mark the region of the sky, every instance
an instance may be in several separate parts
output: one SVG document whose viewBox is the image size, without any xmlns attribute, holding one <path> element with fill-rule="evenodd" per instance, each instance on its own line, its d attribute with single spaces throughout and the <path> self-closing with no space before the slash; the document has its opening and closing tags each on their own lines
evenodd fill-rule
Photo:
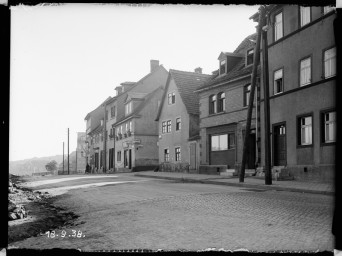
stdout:
<svg viewBox="0 0 342 256">
<path fill-rule="evenodd" d="M 10 121 L 10 138 L 9 160 L 13 161 L 37 157 L 59 155 L 63 154 L 63 142 L 65 142 L 64 152 L 67 153 L 67 131 L 69 127 L 69 152 L 75 151 L 77 142 L 77 132 L 85 132 L 85 116 L 103 102 L 109 96 L 115 96 L 115 87 L 126 81 L 136 82 L 150 72 L 150 59 L 158 60 L 167 70 L 172 69 L 191 71 L 198 67 L 203 68 L 203 73 L 210 74 L 218 68 L 218 56 L 223 51 L 232 52 L 245 37 L 256 32 L 256 23 L 248 18 L 258 11 L 258 6 L 234 5 L 152 5 L 137 7 L 120 4 L 66 4 L 51 6 L 46 5 L 34 6 L 11 6 Z"/>
</svg>

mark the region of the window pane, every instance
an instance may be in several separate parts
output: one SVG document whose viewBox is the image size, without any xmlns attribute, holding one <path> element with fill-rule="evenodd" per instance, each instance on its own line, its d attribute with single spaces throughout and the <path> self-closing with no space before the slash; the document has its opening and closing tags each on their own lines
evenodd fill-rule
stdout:
<svg viewBox="0 0 342 256">
<path fill-rule="evenodd" d="M 219 149 L 219 136 L 212 136 L 211 139 L 211 150 L 214 151 L 220 150 Z"/>
<path fill-rule="evenodd" d="M 275 16 L 275 40 L 276 40 L 280 39 L 283 35 L 282 26 L 282 13 L 279 13 L 279 14 Z"/>
<path fill-rule="evenodd" d="M 335 47 L 326 51 L 325 50 L 324 57 L 324 66 L 325 76 L 326 78 L 331 76 L 336 75 L 336 49 Z"/>
<path fill-rule="evenodd" d="M 228 148 L 228 138 L 227 134 L 223 134 L 225 135 L 220 135 L 219 138 L 219 144 L 220 150 L 227 150 Z"/>
<path fill-rule="evenodd" d="M 310 7 L 300 7 L 301 19 L 301 26 L 303 26 L 309 23 L 310 21 Z"/>
</svg>

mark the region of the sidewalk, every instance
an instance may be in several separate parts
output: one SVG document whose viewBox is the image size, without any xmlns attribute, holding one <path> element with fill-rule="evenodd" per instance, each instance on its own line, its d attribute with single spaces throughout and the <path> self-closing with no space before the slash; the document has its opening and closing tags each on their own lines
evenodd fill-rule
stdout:
<svg viewBox="0 0 342 256">
<path fill-rule="evenodd" d="M 326 183 L 305 181 L 276 181 L 272 180 L 272 185 L 265 185 L 264 179 L 254 178 L 256 177 L 245 177 L 244 183 L 240 183 L 238 177 L 231 177 L 215 175 L 193 174 L 186 173 L 166 172 L 161 172 L 145 171 L 143 172 L 138 172 L 133 176 L 173 180 L 177 180 L 185 182 L 189 182 L 220 185 L 235 186 L 251 188 L 258 189 L 271 190 L 286 191 L 319 194 L 334 195 L 334 183 Z"/>
</svg>

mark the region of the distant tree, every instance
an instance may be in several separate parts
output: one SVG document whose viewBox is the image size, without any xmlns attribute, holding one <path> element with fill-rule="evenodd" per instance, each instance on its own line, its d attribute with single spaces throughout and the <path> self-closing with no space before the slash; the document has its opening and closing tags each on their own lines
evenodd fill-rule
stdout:
<svg viewBox="0 0 342 256">
<path fill-rule="evenodd" d="M 57 170 L 57 162 L 54 160 L 53 160 L 49 162 L 45 165 L 46 170 L 48 171 L 52 171 Z"/>
</svg>

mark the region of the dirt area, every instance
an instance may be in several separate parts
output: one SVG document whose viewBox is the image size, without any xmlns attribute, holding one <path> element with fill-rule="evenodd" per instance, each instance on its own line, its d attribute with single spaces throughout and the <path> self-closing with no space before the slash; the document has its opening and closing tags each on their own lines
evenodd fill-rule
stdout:
<svg viewBox="0 0 342 256">
<path fill-rule="evenodd" d="M 47 231 L 63 226 L 69 227 L 77 224 L 74 222 L 79 216 L 75 215 L 73 212 L 67 211 L 63 208 L 53 206 L 54 203 L 57 198 L 47 193 L 42 193 L 34 192 L 30 189 L 21 187 L 21 184 L 26 181 L 25 177 L 10 175 L 10 181 L 13 185 L 13 191 L 9 193 L 9 205 L 19 205 L 24 207 L 26 213 L 27 213 L 25 217 L 8 221 L 8 243 L 19 241 L 30 237 L 42 235 Z"/>
</svg>

